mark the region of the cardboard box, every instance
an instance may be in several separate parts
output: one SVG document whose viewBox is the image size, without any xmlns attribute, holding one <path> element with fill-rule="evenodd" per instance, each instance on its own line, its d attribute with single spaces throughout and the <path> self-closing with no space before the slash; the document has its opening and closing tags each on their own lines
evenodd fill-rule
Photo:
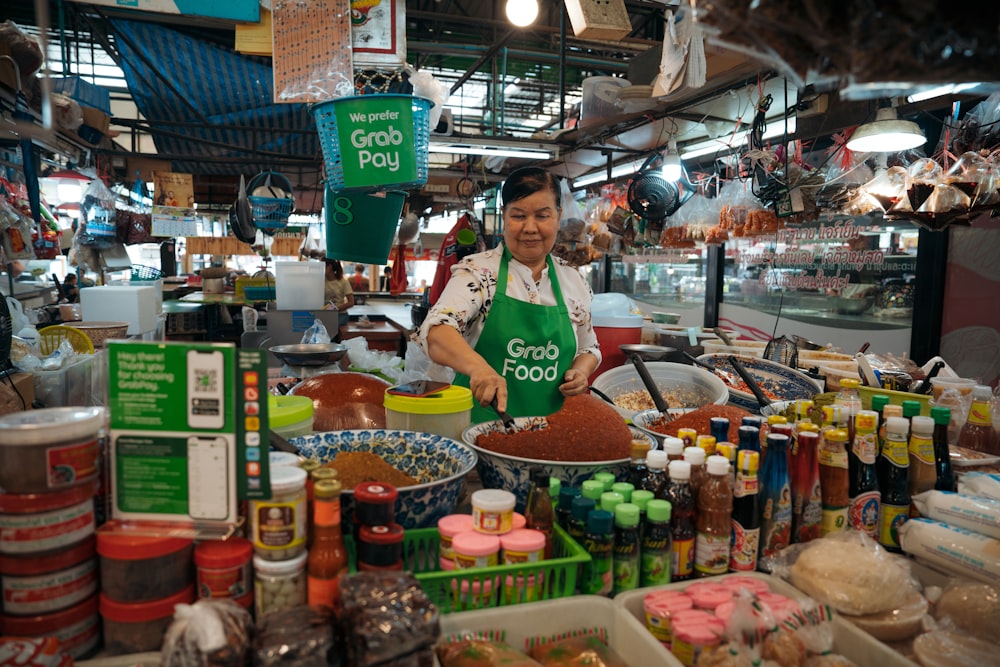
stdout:
<svg viewBox="0 0 1000 667">
<path fill-rule="evenodd" d="M 22 411 L 26 409 L 30 409 L 35 398 L 34 387 L 34 376 L 29 373 L 12 373 L 5 375 L 0 383 L 0 415 L 4 415 Z"/>
<path fill-rule="evenodd" d="M 106 115 L 111 116 L 110 97 L 110 92 L 107 88 L 90 83 L 78 76 L 65 77 L 52 79 L 53 90 L 74 99 L 83 107 L 101 111 Z"/>
</svg>

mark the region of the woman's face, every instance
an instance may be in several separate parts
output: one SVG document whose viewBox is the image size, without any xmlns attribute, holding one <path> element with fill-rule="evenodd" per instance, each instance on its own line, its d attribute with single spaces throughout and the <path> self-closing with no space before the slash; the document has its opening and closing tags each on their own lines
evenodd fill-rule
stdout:
<svg viewBox="0 0 1000 667">
<path fill-rule="evenodd" d="M 551 191 L 546 189 L 510 203 L 504 208 L 504 242 L 514 258 L 528 266 L 534 268 L 544 265 L 547 256 L 554 246 L 560 220 L 560 215 L 555 196 Z"/>
</svg>

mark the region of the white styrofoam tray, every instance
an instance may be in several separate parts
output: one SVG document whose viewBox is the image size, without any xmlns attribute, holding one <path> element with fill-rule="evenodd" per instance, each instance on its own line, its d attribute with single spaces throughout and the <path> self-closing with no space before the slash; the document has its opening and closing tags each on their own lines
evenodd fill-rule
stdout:
<svg viewBox="0 0 1000 667">
<path fill-rule="evenodd" d="M 839 615 L 835 615 L 833 623 L 834 633 L 834 651 L 846 657 L 860 667 L 920 667 L 916 664 L 895 650 L 860 629 Z M 627 611 L 630 617 L 645 628 L 645 617 L 643 602 L 645 595 L 656 590 L 682 590 L 695 581 L 721 580 L 732 575 L 721 575 L 710 579 L 705 579 L 677 582 L 657 587 L 647 587 L 619 594 L 614 599 L 615 605 Z M 806 600 L 808 596 L 790 584 L 777 577 L 757 572 L 738 573 L 767 581 L 771 591 L 796 600 Z M 656 642 L 658 658 L 662 660 L 671 659 L 676 660 L 670 652 L 660 643 Z"/>
<path fill-rule="evenodd" d="M 582 595 L 502 607 L 455 613 L 441 616 L 441 630 L 444 637 L 465 631 L 473 632 L 503 630 L 505 641 L 515 649 L 524 651 L 528 638 L 548 636 L 578 630 L 600 627 L 606 631 L 609 646 L 630 666 L 639 667 L 653 665 L 668 667 L 684 667 L 645 628 L 643 623 L 639 622 L 611 599 L 599 596 Z"/>
</svg>

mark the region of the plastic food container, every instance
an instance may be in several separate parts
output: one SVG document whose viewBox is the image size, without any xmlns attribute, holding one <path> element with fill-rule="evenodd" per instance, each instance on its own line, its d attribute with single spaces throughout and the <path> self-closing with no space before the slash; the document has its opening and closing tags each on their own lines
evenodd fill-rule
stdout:
<svg viewBox="0 0 1000 667">
<path fill-rule="evenodd" d="M 366 482 L 354 487 L 354 498 L 353 521 L 355 525 L 374 526 L 394 525 L 395 511 L 395 506 L 398 496 L 398 491 L 393 485 L 375 482 Z"/>
<path fill-rule="evenodd" d="M 256 556 L 268 560 L 281 561 L 296 557 L 305 551 L 307 534 L 307 500 L 306 481 L 309 474 L 301 468 L 291 467 L 281 467 L 270 470 L 271 499 L 250 502 L 250 536 Z"/>
<path fill-rule="evenodd" d="M 462 442 L 462 432 L 470 425 L 473 396 L 470 389 L 453 385 L 437 393 L 422 397 L 404 396 L 393 394 L 386 391 L 383 402 L 386 412 L 386 428 L 394 429 L 433 433 Z"/>
<path fill-rule="evenodd" d="M 244 538 L 234 537 L 224 541 L 211 541 L 199 543 L 194 550 L 194 561 L 196 566 L 197 592 L 198 599 L 232 599 L 242 606 L 249 608 L 253 600 L 253 586 L 251 564 L 253 553 L 252 544 Z"/>
<path fill-rule="evenodd" d="M 441 518 L 438 522 L 437 526 L 440 538 L 439 547 L 439 554 L 442 561 L 448 560 L 453 564 L 454 552 L 452 548 L 452 540 L 456 534 L 473 530 L 473 521 L 471 515 L 465 514 L 452 514 Z"/>
<path fill-rule="evenodd" d="M 95 539 L 92 535 L 87 540 L 65 550 L 44 555 L 20 557 L 0 556 L 0 588 L 2 595 L 0 606 L 5 614 L 13 616 L 27 616 L 53 613 L 76 605 L 93 596 L 98 591 L 98 572 L 95 545 Z"/>
<path fill-rule="evenodd" d="M 277 396 L 268 394 L 268 419 L 270 429 L 286 438 L 307 435 L 313 432 L 314 405 L 312 399 L 306 396 L 285 395 Z"/>
<path fill-rule="evenodd" d="M 360 527 L 357 549 L 358 568 L 363 570 L 365 566 L 381 568 L 401 569 L 402 547 L 404 536 L 404 529 L 398 524 L 372 526 L 364 525 Z"/>
<path fill-rule="evenodd" d="M 496 535 L 507 533 L 512 530 L 512 522 L 516 498 L 514 494 L 507 491 L 495 489 L 483 489 L 473 493 L 471 497 L 473 525 L 474 530 L 482 533 Z"/>
<path fill-rule="evenodd" d="M 256 616 L 259 620 L 264 614 L 282 610 L 305 604 L 307 600 L 307 579 L 306 575 L 307 553 L 303 553 L 291 559 L 283 561 L 270 561 L 255 555 L 253 562 L 255 573 L 255 602 Z"/>
<path fill-rule="evenodd" d="M 173 620 L 174 609 L 177 604 L 192 604 L 195 599 L 195 589 L 193 584 L 175 594 L 165 598 L 136 603 L 123 603 L 112 600 L 102 593 L 99 608 L 103 623 L 104 650 L 111 655 L 116 655 L 160 650 L 165 632 Z"/>
<path fill-rule="evenodd" d="M 299 467 L 303 459 L 298 455 L 291 452 L 279 451 L 271 451 L 269 454 L 269 464 L 271 468 L 282 467 Z"/>
<path fill-rule="evenodd" d="M 600 375 L 605 372 L 624 365 L 626 361 L 625 354 L 621 351 L 619 346 L 623 344 L 637 344 L 641 343 L 643 318 L 641 314 L 622 314 L 594 313 L 592 320 L 594 331 L 600 345 L 602 353 L 602 360 L 589 379 L 590 384 Z"/>
<path fill-rule="evenodd" d="M 500 537 L 500 543 L 503 554 L 503 564 L 532 563 L 544 559 L 545 534 L 540 531 L 526 528 L 512 531 Z"/>
<path fill-rule="evenodd" d="M 80 542 L 93 534 L 95 530 L 95 521 L 93 496 L 96 488 L 92 485 L 85 485 L 57 492 L 32 494 L 0 494 L 0 555 L 29 555 L 64 549 Z"/>
<path fill-rule="evenodd" d="M 103 530 L 97 535 L 97 551 L 100 557 L 100 564 L 102 596 L 113 602 L 127 604 L 161 600 L 182 592 L 193 585 L 193 540 L 180 538 L 139 536 Z"/>
<path fill-rule="evenodd" d="M 92 482 L 97 479 L 99 451 L 98 441 L 100 430 L 104 422 L 104 410 L 98 407 L 60 407 L 19 412 L 0 417 L 0 458 L 4 463 L 0 468 L 0 490 L 7 494 L 25 494 L 58 491 Z"/>
<path fill-rule="evenodd" d="M 456 569 L 491 567 L 497 565 L 500 546 L 500 541 L 499 537 L 474 531 L 461 532 L 453 537 L 452 544 Z"/>
<path fill-rule="evenodd" d="M 10 636 L 31 637 L 52 636 L 59 640 L 59 647 L 77 659 L 88 657 L 96 650 L 101 640 L 100 619 L 98 612 L 98 594 L 93 596 L 74 606 L 59 612 L 26 617 L 0 616 L 0 636 Z"/>
</svg>

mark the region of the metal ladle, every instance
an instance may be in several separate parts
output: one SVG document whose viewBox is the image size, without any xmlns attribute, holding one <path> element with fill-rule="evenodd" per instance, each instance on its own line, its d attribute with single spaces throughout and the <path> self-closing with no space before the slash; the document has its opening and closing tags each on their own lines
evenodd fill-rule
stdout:
<svg viewBox="0 0 1000 667">
<path fill-rule="evenodd" d="M 618 347 L 634 365 L 646 389 L 651 396 L 657 410 L 663 415 L 672 418 L 669 414 L 669 407 L 648 369 L 645 365 L 644 361 L 658 361 L 677 350 L 673 348 L 655 345 L 631 344 L 623 344 Z"/>
</svg>

